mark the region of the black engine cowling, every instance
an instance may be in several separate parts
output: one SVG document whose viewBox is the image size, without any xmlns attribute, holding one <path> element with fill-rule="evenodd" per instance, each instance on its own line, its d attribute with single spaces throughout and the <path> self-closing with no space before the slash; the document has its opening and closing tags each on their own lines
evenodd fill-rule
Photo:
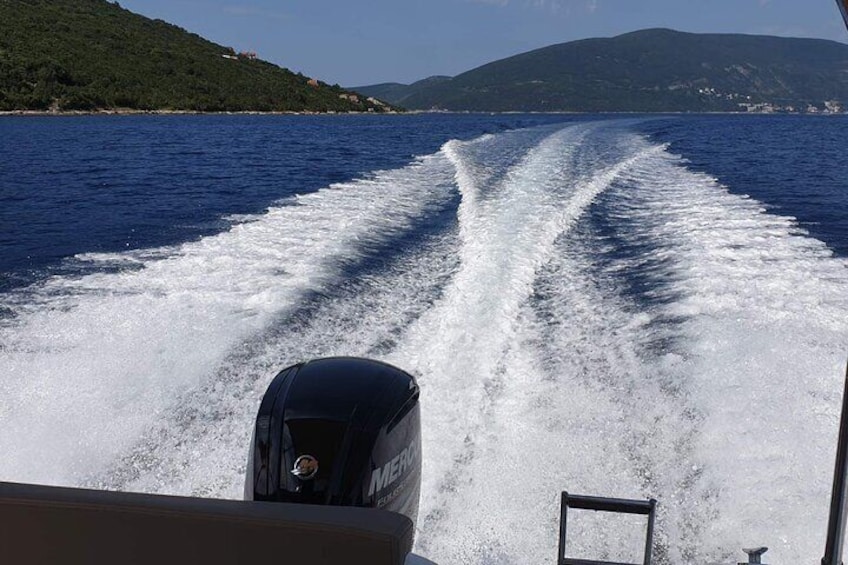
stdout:
<svg viewBox="0 0 848 565">
<path fill-rule="evenodd" d="M 402 370 L 381 362 L 356 358 L 341 357 L 314 360 L 286 368 L 275 377 L 264 396 L 257 416 L 246 475 L 245 500 L 252 500 L 382 508 L 406 515 L 415 523 L 417 519 L 421 474 L 421 444 L 419 404 L 419 389 L 413 377 Z"/>
</svg>

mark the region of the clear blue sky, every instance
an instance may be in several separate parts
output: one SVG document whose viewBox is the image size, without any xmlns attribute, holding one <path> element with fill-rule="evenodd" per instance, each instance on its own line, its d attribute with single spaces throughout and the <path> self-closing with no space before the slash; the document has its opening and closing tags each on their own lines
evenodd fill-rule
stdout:
<svg viewBox="0 0 848 565">
<path fill-rule="evenodd" d="M 330 83 L 355 86 L 384 82 L 410 82 L 436 74 L 454 75 L 491 61 L 539 47 L 590 37 L 607 37 L 648 27 L 665 27 L 683 31 L 744 33 L 823 38 L 847 42 L 848 37 L 834 0 L 371 0 L 365 3 L 339 0 L 119 0 L 123 7 L 151 18 L 160 18 L 219 43 L 240 50 L 256 51 L 261 58 Z"/>
</svg>

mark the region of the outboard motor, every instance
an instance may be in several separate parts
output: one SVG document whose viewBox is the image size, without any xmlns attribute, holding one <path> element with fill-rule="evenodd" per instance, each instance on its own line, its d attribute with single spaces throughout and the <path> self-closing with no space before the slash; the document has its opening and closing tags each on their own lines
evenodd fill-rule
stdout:
<svg viewBox="0 0 848 565">
<path fill-rule="evenodd" d="M 406 515 L 415 523 L 417 519 L 421 474 L 421 442 L 418 386 L 414 378 L 402 370 L 381 362 L 356 358 L 339 357 L 314 360 L 283 369 L 272 381 L 263 398 L 257 417 L 248 462 L 245 487 L 245 500 L 267 501 L 380 508 Z"/>
</svg>

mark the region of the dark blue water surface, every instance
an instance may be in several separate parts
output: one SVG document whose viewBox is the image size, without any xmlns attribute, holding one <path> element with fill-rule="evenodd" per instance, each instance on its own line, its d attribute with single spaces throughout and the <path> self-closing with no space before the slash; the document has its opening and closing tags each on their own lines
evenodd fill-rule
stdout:
<svg viewBox="0 0 848 565">
<path fill-rule="evenodd" d="M 436 152 L 448 139 L 466 139 L 506 130 L 608 117 L 552 115 L 432 115 L 394 116 L 168 116 L 0 117 L 0 289 L 26 284 L 60 269 L 64 259 L 80 253 L 154 247 L 188 241 L 229 228 L 229 215 L 260 212 L 279 199 L 297 193 L 311 192 L 334 183 L 368 176 L 372 171 L 402 167 L 416 156 Z M 714 175 L 732 191 L 752 195 L 777 213 L 798 217 L 799 223 L 838 254 L 848 256 L 848 167 L 840 149 L 848 145 L 848 118 L 784 116 L 679 116 L 648 119 L 634 126 L 655 141 L 671 143 L 671 150 L 688 158 L 690 167 Z"/>
<path fill-rule="evenodd" d="M 771 212 L 794 217 L 813 236 L 825 242 L 839 256 L 848 256 L 848 161 L 845 157 L 845 149 L 848 145 L 848 116 L 736 115 L 705 116 L 675 118 L 647 123 L 644 128 L 655 140 L 671 143 L 670 151 L 687 157 L 689 168 L 713 175 L 733 192 L 750 195 L 764 203 Z"/>
<path fill-rule="evenodd" d="M 82 252 L 113 251 L 160 246 L 190 240 L 228 228 L 227 215 L 261 212 L 278 199 L 297 193 L 307 193 L 337 182 L 367 176 L 370 171 L 402 167 L 415 156 L 433 153 L 450 138 L 466 139 L 488 133 L 570 120 L 562 116 L 460 116 L 438 115 L 414 116 L 155 116 L 7 117 L 0 119 L 0 288 L 29 283 L 66 258 Z"/>
</svg>

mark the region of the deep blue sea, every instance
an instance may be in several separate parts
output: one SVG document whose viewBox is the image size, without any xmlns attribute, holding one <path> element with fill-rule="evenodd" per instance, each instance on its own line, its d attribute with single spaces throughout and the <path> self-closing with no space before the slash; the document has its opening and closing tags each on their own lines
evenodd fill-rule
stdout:
<svg viewBox="0 0 848 565">
<path fill-rule="evenodd" d="M 736 563 L 741 547 L 770 546 L 769 563 L 792 564 L 821 559 L 848 335 L 848 116 L 646 116 L 427 114 L 390 116 L 125 116 L 0 117 L 0 479 L 212 497 L 240 497 L 251 428 L 261 395 L 279 368 L 311 357 L 355 354 L 383 359 L 416 374 L 422 391 L 424 469 L 416 551 L 440 563 L 540 563 L 556 554 L 560 491 L 659 500 L 657 563 Z M 576 557 L 639 561 L 642 528 L 588 515 L 568 527 Z"/>
</svg>

